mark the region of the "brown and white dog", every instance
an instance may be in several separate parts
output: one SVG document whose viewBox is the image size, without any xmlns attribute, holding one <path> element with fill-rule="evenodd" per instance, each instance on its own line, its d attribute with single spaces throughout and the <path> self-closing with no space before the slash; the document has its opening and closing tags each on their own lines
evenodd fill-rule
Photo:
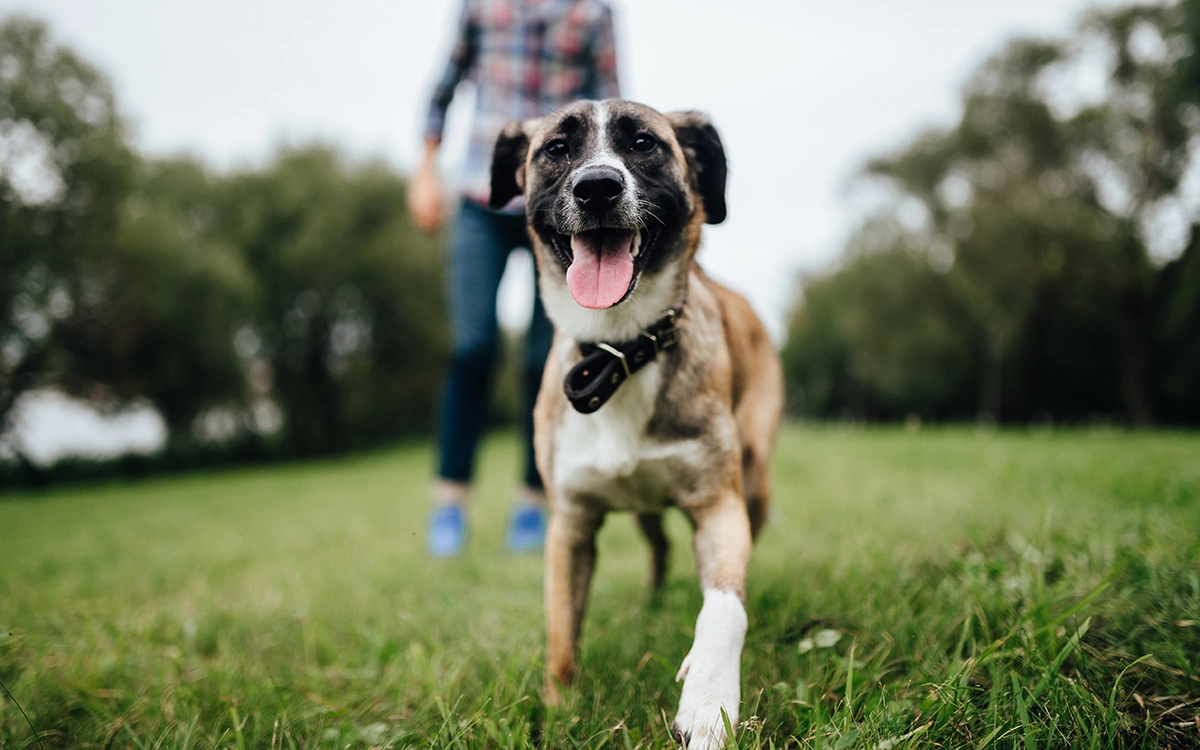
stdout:
<svg viewBox="0 0 1200 750">
<path fill-rule="evenodd" d="M 607 511 L 634 511 L 651 546 L 651 579 L 656 586 L 663 581 L 668 548 L 660 513 L 674 504 L 693 522 L 697 566 L 704 596 L 693 643 L 677 674 L 684 682 L 673 732 L 689 749 L 719 747 L 726 741 L 721 709 L 736 727 L 740 696 L 740 658 L 746 630 L 745 583 L 753 538 L 765 520 L 768 496 L 767 465 L 782 407 L 782 371 L 766 332 L 745 299 L 708 278 L 695 261 L 703 224 L 724 221 L 726 162 L 720 138 L 708 119 L 696 113 L 662 114 L 641 104 L 611 100 L 576 103 L 537 120 L 509 123 L 497 141 L 493 158 L 491 204 L 498 208 L 523 192 L 538 271 L 540 294 L 556 332 L 535 410 L 536 459 L 552 506 L 546 542 L 547 700 L 554 702 L 576 672 L 578 639 L 596 554 L 594 539 Z"/>
</svg>

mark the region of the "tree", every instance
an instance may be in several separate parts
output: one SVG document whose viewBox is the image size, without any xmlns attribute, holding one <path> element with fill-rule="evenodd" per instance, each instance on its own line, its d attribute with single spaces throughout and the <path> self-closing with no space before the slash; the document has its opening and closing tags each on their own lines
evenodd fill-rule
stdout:
<svg viewBox="0 0 1200 750">
<path fill-rule="evenodd" d="M 435 242 L 414 229 L 404 211 L 404 182 L 380 164 L 349 166 L 330 148 L 315 147 L 282 152 L 266 170 L 232 176 L 225 190 L 224 222 L 260 284 L 253 322 L 246 330 L 247 355 L 269 365 L 272 395 L 283 413 L 283 430 L 288 449 L 302 455 L 341 451 L 357 443 L 428 429 L 447 346 L 442 300 L 440 252 Z"/>
<path fill-rule="evenodd" d="M 235 332 L 248 321 L 257 285 L 238 248 L 229 243 L 217 215 L 220 185 L 196 162 L 185 159 L 140 162 L 135 187 L 123 205 L 116 240 L 110 252 L 89 262 L 79 281 L 88 288 L 79 294 L 71 312 L 56 325 L 52 340 L 63 361 L 55 386 L 98 403 L 149 402 L 163 417 L 172 447 L 184 447 L 195 440 L 196 419 L 213 408 L 227 408 L 242 416 L 249 408 L 244 362 L 238 357 L 234 344 Z"/>
<path fill-rule="evenodd" d="M 110 85 L 98 71 L 52 41 L 44 24 L 17 17 L 0 27 L 0 437 L 19 395 L 38 388 L 56 388 L 108 410 L 143 402 L 157 409 L 168 426 L 169 447 L 177 456 L 208 437 L 213 415 L 232 423 L 220 437 L 250 437 L 281 428 L 283 451 L 300 455 L 328 453 L 429 428 L 447 342 L 441 292 L 438 244 L 413 228 L 404 209 L 404 181 L 383 163 L 349 164 L 331 148 L 283 150 L 268 167 L 219 177 L 191 158 L 140 160 L 127 144 Z M 274 405 L 282 416 L 282 425 L 259 417 Z"/>
<path fill-rule="evenodd" d="M 1158 344 L 1169 329 L 1177 341 L 1195 315 L 1179 298 L 1190 285 L 1193 262 L 1157 264 L 1150 247 L 1164 244 L 1163 216 L 1195 233 L 1194 219 L 1181 191 L 1182 177 L 1194 164 L 1188 144 L 1200 127 L 1182 82 L 1194 56 L 1187 41 L 1187 14 L 1177 6 L 1145 4 L 1090 14 L 1069 41 L 1015 40 L 978 70 L 964 90 L 962 117 L 955 127 L 926 133 L 898 153 L 870 161 L 866 174 L 890 182 L 899 197 L 885 215 L 921 216 L 903 241 L 941 270 L 955 309 L 971 321 L 979 411 L 1018 421 L 1044 412 L 1070 419 L 1122 413 L 1131 424 L 1148 424 L 1164 405 L 1162 372 L 1177 369 L 1172 348 Z M 1080 70 L 1103 70 L 1105 88 L 1090 98 L 1075 85 Z M 887 366 L 904 370 L 912 365 L 894 357 Z M 1166 297 L 1177 312 L 1163 317 Z M 893 335 L 902 339 L 913 334 L 897 327 Z M 955 402 L 948 391 L 942 403 Z"/>
<path fill-rule="evenodd" d="M 913 236 L 888 220 L 867 223 L 851 240 L 843 265 L 833 274 L 810 277 L 803 282 L 803 303 L 796 308 L 782 356 L 792 410 L 816 416 L 848 416 L 871 419 L 896 419 L 914 413 L 934 418 L 961 418 L 973 414 L 972 383 L 975 356 L 970 343 L 975 330 L 958 303 L 944 275 L 931 268 L 923 245 L 913 244 Z"/>
<path fill-rule="evenodd" d="M 90 269 L 114 249 L 119 231 L 120 207 L 133 186 L 135 159 L 127 144 L 110 85 L 102 74 L 68 50 L 53 43 L 44 24 L 18 16 L 0 23 L 0 318 L 0 437 L 7 431 L 12 408 L 22 393 L 50 384 L 66 364 L 54 346 L 56 329 L 92 291 Z"/>
</svg>

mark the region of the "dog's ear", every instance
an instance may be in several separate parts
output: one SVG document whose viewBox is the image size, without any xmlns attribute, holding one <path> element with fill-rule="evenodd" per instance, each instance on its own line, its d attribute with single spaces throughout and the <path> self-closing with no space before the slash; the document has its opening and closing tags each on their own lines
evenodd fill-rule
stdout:
<svg viewBox="0 0 1200 750">
<path fill-rule="evenodd" d="M 491 169 L 491 186 L 488 204 L 491 209 L 502 209 L 515 197 L 523 193 L 525 178 L 525 162 L 529 144 L 529 139 L 523 122 L 515 120 L 509 122 L 500 133 L 494 148 Z"/>
<path fill-rule="evenodd" d="M 684 152 L 703 204 L 707 224 L 718 224 L 723 222 L 727 215 L 725 195 L 727 168 L 725 153 L 719 135 L 707 116 L 698 112 L 676 112 L 667 115 L 674 128 L 677 139 Z"/>
</svg>

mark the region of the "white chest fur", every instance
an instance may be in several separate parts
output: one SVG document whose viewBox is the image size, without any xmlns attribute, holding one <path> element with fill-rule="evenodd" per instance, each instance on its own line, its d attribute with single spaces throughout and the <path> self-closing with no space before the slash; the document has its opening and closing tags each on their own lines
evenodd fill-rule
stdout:
<svg viewBox="0 0 1200 750">
<path fill-rule="evenodd" d="M 703 460 L 701 445 L 696 440 L 663 441 L 646 434 L 661 384 L 661 364 L 654 362 L 641 370 L 619 388 L 608 403 L 592 414 L 581 414 L 568 407 L 559 425 L 554 440 L 553 481 L 557 497 L 563 502 L 571 502 L 572 497 L 585 496 L 591 500 L 600 500 L 611 509 L 643 511 L 661 509 L 670 499 L 669 491 L 680 475 L 694 470 Z"/>
</svg>

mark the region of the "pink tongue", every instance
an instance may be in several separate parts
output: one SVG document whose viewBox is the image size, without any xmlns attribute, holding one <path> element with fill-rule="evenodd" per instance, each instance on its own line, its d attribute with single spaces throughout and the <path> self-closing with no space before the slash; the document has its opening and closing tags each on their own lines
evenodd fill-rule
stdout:
<svg viewBox="0 0 1200 750">
<path fill-rule="evenodd" d="M 569 290 L 577 303 L 585 308 L 598 309 L 610 307 L 620 301 L 626 294 L 633 276 L 633 259 L 631 253 L 633 234 L 632 230 L 618 230 L 610 229 L 592 233 L 573 235 L 571 239 L 573 258 L 566 275 Z"/>
</svg>

